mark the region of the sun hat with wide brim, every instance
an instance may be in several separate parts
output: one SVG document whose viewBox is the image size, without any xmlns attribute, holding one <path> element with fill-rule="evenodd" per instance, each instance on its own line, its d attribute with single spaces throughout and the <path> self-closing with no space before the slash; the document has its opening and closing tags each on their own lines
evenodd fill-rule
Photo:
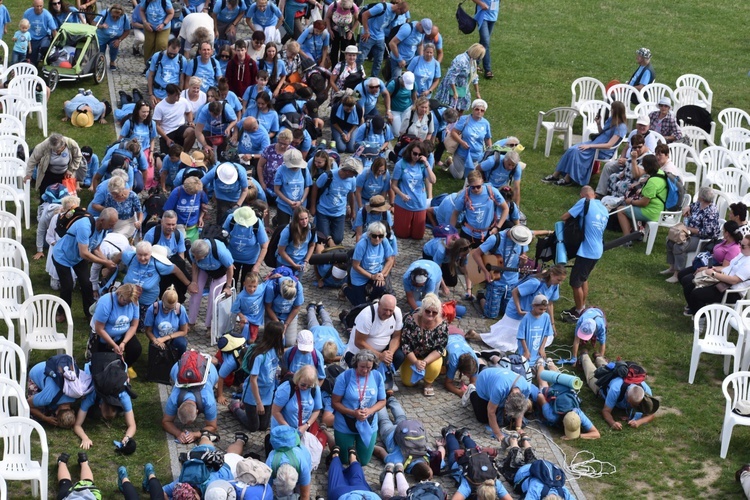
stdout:
<svg viewBox="0 0 750 500">
<path fill-rule="evenodd" d="M 191 153 L 192 162 L 195 167 L 205 167 L 205 156 L 203 152 L 199 151 L 195 151 Z"/>
<path fill-rule="evenodd" d="M 391 205 L 387 202 L 384 196 L 380 195 L 376 195 L 371 197 L 369 202 L 366 206 L 367 212 L 373 212 L 380 213 L 388 211 L 391 209 Z"/>
<path fill-rule="evenodd" d="M 240 225 L 245 227 L 249 227 L 254 226 L 258 222 L 258 218 L 256 212 L 250 207 L 244 206 L 237 209 L 233 212 L 233 217 L 235 222 Z"/>
<path fill-rule="evenodd" d="M 86 128 L 91 127 L 94 123 L 94 119 L 92 111 L 88 110 L 84 111 L 75 110 L 71 117 L 71 124 L 76 127 L 82 128 Z"/>
<path fill-rule="evenodd" d="M 344 52 L 346 54 L 359 54 L 359 51 L 357 46 L 355 45 L 351 45 L 347 46 Z"/>
<path fill-rule="evenodd" d="M 525 246 L 530 244 L 533 239 L 533 234 L 530 229 L 525 226 L 520 225 L 516 225 L 510 229 L 508 233 L 512 241 L 517 244 Z"/>
<path fill-rule="evenodd" d="M 238 180 L 238 175 L 237 168 L 233 164 L 225 162 L 221 164 L 217 167 L 216 176 L 222 183 L 227 184 L 233 184 Z"/>
<path fill-rule="evenodd" d="M 300 151 L 296 149 L 289 149 L 284 153 L 283 158 L 284 163 L 288 168 L 295 169 L 301 169 L 306 168 L 307 164 L 304 160 Z"/>
<path fill-rule="evenodd" d="M 152 257 L 160 262 L 164 264 L 170 265 L 172 264 L 168 256 L 168 250 L 165 246 L 159 245 L 152 245 Z"/>
<path fill-rule="evenodd" d="M 188 153 L 182 152 L 179 157 L 181 163 L 191 168 L 194 164 L 194 159 Z"/>
<path fill-rule="evenodd" d="M 362 162 L 358 159 L 353 157 L 348 158 L 343 160 L 340 167 L 341 170 L 348 170 L 357 174 L 358 176 L 362 172 L 363 168 Z"/>
</svg>

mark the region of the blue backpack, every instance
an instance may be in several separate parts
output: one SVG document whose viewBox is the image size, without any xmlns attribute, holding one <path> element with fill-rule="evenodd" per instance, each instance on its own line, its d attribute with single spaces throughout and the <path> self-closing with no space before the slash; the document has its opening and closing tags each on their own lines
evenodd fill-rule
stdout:
<svg viewBox="0 0 750 500">
<path fill-rule="evenodd" d="M 564 415 L 575 409 L 580 409 L 580 399 L 576 393 L 570 388 L 561 384 L 553 384 L 549 389 L 546 396 L 547 401 L 551 404 L 555 412 L 559 415 Z"/>
<path fill-rule="evenodd" d="M 178 481 L 180 483 L 187 483 L 199 489 L 202 495 L 205 491 L 210 479 L 210 472 L 204 461 L 199 458 L 191 458 L 183 463 L 181 472 Z"/>
<path fill-rule="evenodd" d="M 664 203 L 664 211 L 679 211 L 682 207 L 682 202 L 685 192 L 684 186 L 681 180 L 673 174 L 660 172 L 656 176 L 665 179 L 667 187 L 667 195 L 665 200 L 657 196 L 658 199 Z"/>
<path fill-rule="evenodd" d="M 540 495 L 540 499 L 546 497 L 553 488 L 559 496 L 564 496 L 562 494 L 566 480 L 566 475 L 557 465 L 545 460 L 538 460 L 530 464 L 525 465 L 518 469 L 515 477 L 514 486 L 516 490 L 525 494 L 529 489 L 531 479 L 536 479 L 544 485 Z"/>
<path fill-rule="evenodd" d="M 437 482 L 425 481 L 416 484 L 408 489 L 406 498 L 409 500 L 445 500 L 446 494 L 441 485 Z"/>
</svg>

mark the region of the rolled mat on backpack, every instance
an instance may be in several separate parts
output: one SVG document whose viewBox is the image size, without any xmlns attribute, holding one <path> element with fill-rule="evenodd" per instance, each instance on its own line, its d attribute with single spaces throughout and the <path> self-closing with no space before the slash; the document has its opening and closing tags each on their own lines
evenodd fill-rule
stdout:
<svg viewBox="0 0 750 500">
<path fill-rule="evenodd" d="M 566 386 L 577 391 L 581 389 L 583 384 L 582 380 L 577 376 L 565 374 L 550 370 L 544 370 L 541 374 L 542 379 L 551 385 L 558 384 Z"/>
<path fill-rule="evenodd" d="M 557 240 L 555 258 L 555 263 L 558 264 L 562 263 L 563 264 L 567 263 L 568 259 L 567 253 L 563 239 L 564 227 L 564 221 L 559 221 L 555 223 L 555 233 Z"/>
</svg>

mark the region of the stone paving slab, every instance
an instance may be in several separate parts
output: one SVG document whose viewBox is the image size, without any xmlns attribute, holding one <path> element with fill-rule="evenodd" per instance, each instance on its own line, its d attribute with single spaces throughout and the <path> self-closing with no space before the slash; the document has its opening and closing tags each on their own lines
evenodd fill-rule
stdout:
<svg viewBox="0 0 750 500">
<path fill-rule="evenodd" d="M 428 398 L 421 395 L 421 388 L 408 388 L 399 384 L 400 390 L 396 395 L 406 410 L 409 417 L 421 420 L 431 438 L 440 437 L 440 429 L 449 424 L 459 427 L 468 427 L 478 444 L 490 446 L 498 444 L 475 419 L 471 408 L 462 408 L 459 398 L 442 389 L 442 377 L 436 384 L 435 397 Z M 135 87 L 146 93 L 146 80 L 141 74 L 145 65 L 143 58 L 132 54 L 133 36 L 122 43 L 118 62 L 119 70 L 108 74 L 111 97 L 111 102 L 118 103 L 118 90 L 129 92 Z M 429 232 L 422 241 L 399 240 L 399 253 L 392 275 L 394 289 L 402 310 L 407 310 L 401 279 L 410 263 L 421 257 L 421 248 L 431 237 Z M 344 331 L 338 320 L 338 312 L 350 307 L 347 301 L 339 299 L 336 289 L 318 289 L 312 279 L 312 271 L 308 270 L 302 278 L 305 296 L 305 304 L 312 302 L 322 302 L 331 315 L 340 333 Z M 460 283 L 448 300 L 454 299 L 468 306 L 467 315 L 454 323 L 464 330 L 489 331 L 491 321 L 484 319 L 470 304 L 460 301 L 465 291 Z M 226 439 L 243 430 L 242 426 L 229 412 L 227 407 L 219 405 L 218 430 L 222 438 L 219 448 L 226 446 Z M 211 348 L 205 326 L 200 319 L 189 335 L 189 346 L 210 354 L 216 349 Z M 540 457 L 558 463 L 563 460 L 562 455 L 536 432 L 532 432 L 534 447 Z M 324 465 L 313 473 L 312 498 L 326 497 L 327 476 Z M 180 452 L 187 451 L 192 447 L 175 443 L 171 435 L 167 439 L 174 478 L 179 475 L 180 466 L 177 457 Z M 369 465 L 364 468 L 367 479 L 374 491 L 379 491 L 378 478 L 384 464 L 374 458 Z M 264 433 L 252 433 L 244 452 L 254 452 L 263 455 Z M 435 478 L 442 483 L 451 494 L 456 491 L 455 483 L 448 477 Z M 576 481 L 571 479 L 567 485 L 578 499 L 585 498 Z M 344 245 L 351 247 L 354 243 L 353 233 L 348 226 Z M 164 408 L 168 394 L 168 387 L 161 385 L 160 390 L 161 403 Z M 299 316 L 299 329 L 306 326 L 306 311 L 304 307 Z M 241 24 L 238 36 L 249 39 L 250 33 L 245 25 Z M 546 428 L 532 422 L 530 427 L 550 436 Z M 481 342 L 471 342 L 476 349 L 486 348 Z M 109 6 L 112 2 L 100 2 L 100 8 Z M 264 264 L 261 274 L 269 272 Z M 349 334 L 342 334 L 342 338 L 347 339 Z M 206 306 L 204 301 L 202 313 Z"/>
</svg>

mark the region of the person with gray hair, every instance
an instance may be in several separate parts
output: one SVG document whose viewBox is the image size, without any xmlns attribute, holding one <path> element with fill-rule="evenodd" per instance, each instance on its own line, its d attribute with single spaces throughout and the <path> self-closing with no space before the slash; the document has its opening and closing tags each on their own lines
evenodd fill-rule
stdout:
<svg viewBox="0 0 750 500">
<path fill-rule="evenodd" d="M 367 237 L 360 239 L 355 246 L 352 258 L 352 265 L 350 273 L 351 284 L 343 288 L 343 293 L 354 307 L 355 306 L 380 297 L 390 289 L 389 274 L 395 263 L 395 255 L 388 241 L 385 241 L 386 231 L 385 225 L 378 221 L 370 224 L 367 229 Z"/>
<path fill-rule="evenodd" d="M 274 479 L 272 488 L 275 499 L 280 500 L 292 500 L 298 498 L 294 493 L 299 477 L 299 475 L 292 465 L 285 463 L 280 466 L 276 474 L 276 478 Z"/>
<path fill-rule="evenodd" d="M 504 186 L 510 186 L 513 191 L 513 200 L 517 207 L 520 205 L 520 187 L 523 169 L 521 165 L 520 154 L 515 148 L 519 146 L 520 142 L 517 137 L 512 136 L 496 142 L 492 147 L 509 148 L 512 150 L 506 152 L 496 151 L 492 154 L 488 154 L 481 162 L 476 165 L 476 169 L 480 170 L 483 174 L 483 177 L 494 187 L 499 190 Z"/>
<path fill-rule="evenodd" d="M 24 181 L 30 180 L 36 168 L 36 177 L 35 186 L 39 191 L 40 198 L 48 186 L 57 183 L 62 183 L 64 179 L 74 176 L 80 167 L 86 168 L 86 163 L 81 153 L 81 149 L 76 141 L 57 133 L 52 133 L 47 139 L 35 146 L 27 161 L 26 175 Z"/>
<path fill-rule="evenodd" d="M 496 439 L 502 442 L 503 436 L 500 427 L 506 422 L 510 423 L 510 428 L 518 433 L 522 433 L 523 414 L 529 406 L 529 398 L 537 400 L 539 390 L 523 376 L 512 371 L 502 368 L 489 368 L 480 372 L 477 378 L 474 391 L 470 392 L 469 398 L 476 417 L 479 422 L 490 426 Z M 519 395 L 511 397 L 515 392 Z"/>
<path fill-rule="evenodd" d="M 196 321 L 202 297 L 202 290 L 209 281 L 209 291 L 208 304 L 205 321 L 206 328 L 210 328 L 214 308 L 209 305 L 214 303 L 217 285 L 224 284 L 223 293 L 230 296 L 232 279 L 234 272 L 234 261 L 230 251 L 222 241 L 201 239 L 195 241 L 190 250 L 192 265 L 192 281 L 188 287 L 188 291 L 191 295 L 188 308 L 189 322 L 192 328 Z"/>
<path fill-rule="evenodd" d="M 465 179 L 469 172 L 475 168 L 475 164 L 481 162 L 485 150 L 492 146 L 491 128 L 489 121 L 484 117 L 489 105 L 483 99 L 477 98 L 471 104 L 471 114 L 462 116 L 450 132 L 452 139 L 458 143 L 449 171 L 455 179 Z"/>
<path fill-rule="evenodd" d="M 280 425 L 273 428 L 270 433 L 270 443 L 273 449 L 268 453 L 266 464 L 272 469 L 272 484 L 275 499 L 294 499 L 309 500 L 312 466 L 310 452 L 301 445 L 298 430 L 287 425 Z M 299 496 L 293 496 L 298 490 Z"/>
<path fill-rule="evenodd" d="M 671 266 L 660 274 L 672 274 L 665 280 L 669 283 L 680 283 L 678 273 L 688 265 L 687 260 L 688 253 L 693 252 L 698 248 L 700 240 L 711 240 L 718 239 L 721 234 L 721 227 L 719 221 L 719 213 L 714 201 L 716 192 L 709 186 L 704 186 L 699 189 L 697 201 L 684 208 L 683 213 L 685 217 L 684 228 L 681 232 L 684 241 L 680 242 L 668 239 L 666 244 L 667 250 L 667 263 Z"/>
</svg>

